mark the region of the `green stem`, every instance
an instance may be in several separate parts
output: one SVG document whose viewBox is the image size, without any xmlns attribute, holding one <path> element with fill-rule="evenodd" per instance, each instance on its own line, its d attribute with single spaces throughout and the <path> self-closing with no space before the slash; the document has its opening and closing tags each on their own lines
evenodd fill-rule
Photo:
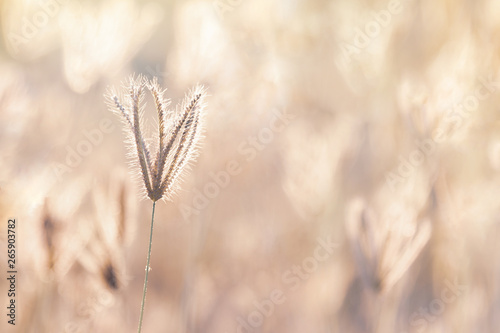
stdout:
<svg viewBox="0 0 500 333">
<path fill-rule="evenodd" d="M 152 243 L 153 227 L 154 221 L 155 205 L 156 201 L 153 202 L 152 212 L 151 227 L 150 231 L 149 246 L 147 258 L 147 264 L 146 269 L 144 286 L 143 291 L 143 295 L 142 299 L 140 317 L 139 322 L 138 333 L 142 332 L 141 331 L 143 318 L 145 303 L 146 294 L 147 288 L 148 278 L 150 266 L 150 260 Z"/>
</svg>

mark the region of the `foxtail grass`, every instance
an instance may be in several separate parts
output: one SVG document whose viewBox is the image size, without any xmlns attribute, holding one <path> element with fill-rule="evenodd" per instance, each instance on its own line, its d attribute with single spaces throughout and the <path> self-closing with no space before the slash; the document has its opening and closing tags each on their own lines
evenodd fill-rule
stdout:
<svg viewBox="0 0 500 333">
<path fill-rule="evenodd" d="M 161 199 L 171 199 L 184 172 L 197 155 L 199 142 L 201 138 L 204 110 L 204 100 L 206 93 L 202 86 L 198 86 L 188 93 L 181 105 L 177 106 L 175 112 L 169 109 L 170 101 L 164 98 L 164 91 L 160 87 L 156 78 L 150 81 L 139 75 L 137 78 L 131 77 L 120 93 L 115 90 L 110 90 L 107 96 L 110 109 L 121 116 L 125 127 L 133 168 L 139 171 L 145 193 L 152 202 L 152 212 L 147 260 L 138 329 L 141 333 L 149 273 L 155 210 L 156 202 Z M 158 136 L 154 154 L 143 134 L 144 108 L 143 100 L 146 90 L 150 91 L 156 107 L 158 119 Z"/>
</svg>

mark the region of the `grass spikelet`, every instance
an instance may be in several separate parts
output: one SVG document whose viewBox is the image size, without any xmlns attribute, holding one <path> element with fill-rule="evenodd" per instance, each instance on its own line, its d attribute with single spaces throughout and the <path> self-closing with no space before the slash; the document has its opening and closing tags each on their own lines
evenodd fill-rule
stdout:
<svg viewBox="0 0 500 333">
<path fill-rule="evenodd" d="M 102 268 L 101 273 L 104 280 L 106 284 L 110 289 L 115 290 L 119 288 L 118 278 L 115 267 L 114 266 L 111 262 L 112 261 L 108 261 Z"/>
<path fill-rule="evenodd" d="M 425 219 L 421 221 L 412 221 L 413 227 L 405 231 L 400 228 L 394 228 L 394 224 L 383 223 L 380 216 L 373 211 L 364 200 L 357 198 L 352 201 L 349 207 L 349 215 L 347 223 L 347 229 L 348 233 L 361 276 L 365 283 L 376 292 L 386 292 L 400 279 L 413 263 L 429 240 L 431 233 L 431 224 L 429 220 Z"/>
<path fill-rule="evenodd" d="M 48 257 L 47 261 L 47 265 L 49 270 L 53 270 L 55 262 L 55 247 L 54 242 L 56 227 L 55 223 L 51 214 L 50 215 L 47 199 L 44 206 L 44 211 L 42 219 L 42 225 L 44 241 L 47 251 Z"/>
</svg>

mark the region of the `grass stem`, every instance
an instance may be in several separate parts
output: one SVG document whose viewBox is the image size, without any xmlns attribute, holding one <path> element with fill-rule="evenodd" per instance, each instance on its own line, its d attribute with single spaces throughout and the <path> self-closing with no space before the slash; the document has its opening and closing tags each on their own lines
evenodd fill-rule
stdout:
<svg viewBox="0 0 500 333">
<path fill-rule="evenodd" d="M 151 225 L 150 232 L 149 245 L 147 258 L 147 262 L 145 276 L 145 280 L 143 289 L 143 293 L 141 307 L 140 317 L 139 322 L 138 333 L 140 333 L 142 328 L 142 324 L 144 311 L 146 294 L 147 288 L 148 278 L 150 266 L 150 262 L 152 243 L 153 229 L 154 221 L 155 205 L 156 201 L 153 202 L 152 213 Z"/>
</svg>

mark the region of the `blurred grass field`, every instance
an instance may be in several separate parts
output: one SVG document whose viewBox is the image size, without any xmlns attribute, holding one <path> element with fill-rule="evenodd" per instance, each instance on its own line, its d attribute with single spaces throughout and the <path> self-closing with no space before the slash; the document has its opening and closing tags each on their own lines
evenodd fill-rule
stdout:
<svg viewBox="0 0 500 333">
<path fill-rule="evenodd" d="M 136 332 L 148 242 L 151 202 L 142 198 L 142 186 L 128 167 L 121 122 L 106 106 L 104 95 L 109 86 L 118 86 L 132 74 L 157 77 L 174 107 L 191 87 L 201 83 L 208 89 L 206 129 L 199 157 L 173 200 L 156 205 L 155 227 L 143 332 L 288 332 L 348 333 L 497 332 L 500 325 L 500 252 L 497 239 L 500 235 L 500 152 L 499 1 L 405 0 L 278 0 L 154 1 L 0 0 L 0 277 L 0 332 Z M 7 219 L 17 218 L 17 265 L 16 326 L 7 324 Z M 146 129 L 152 138 L 157 127 L 153 100 L 146 98 Z"/>
</svg>

